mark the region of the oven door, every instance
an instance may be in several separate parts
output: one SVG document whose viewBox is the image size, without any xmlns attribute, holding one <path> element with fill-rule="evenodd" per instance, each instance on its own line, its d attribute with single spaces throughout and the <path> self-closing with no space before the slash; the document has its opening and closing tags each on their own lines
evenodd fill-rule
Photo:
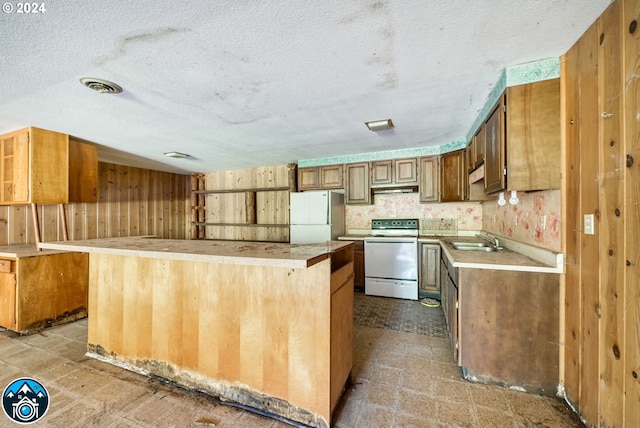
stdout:
<svg viewBox="0 0 640 428">
<path fill-rule="evenodd" d="M 364 243 L 365 253 L 365 277 L 402 280 L 418 280 L 418 252 L 417 239 L 413 238 L 367 238 Z"/>
</svg>

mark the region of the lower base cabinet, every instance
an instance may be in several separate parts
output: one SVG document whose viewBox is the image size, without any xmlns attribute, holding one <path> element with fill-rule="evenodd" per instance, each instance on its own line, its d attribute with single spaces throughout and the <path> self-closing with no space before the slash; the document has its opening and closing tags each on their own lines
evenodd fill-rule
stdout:
<svg viewBox="0 0 640 428">
<path fill-rule="evenodd" d="M 559 378 L 559 275 L 550 273 L 461 268 L 453 267 L 443 251 L 440 267 L 442 305 L 449 331 L 455 361 L 462 368 L 464 378 L 476 382 L 511 387 L 541 395 L 556 396 Z"/>
<path fill-rule="evenodd" d="M 48 254 L 20 256 L 13 258 L 0 258 L 0 326 L 24 334 L 36 332 L 50 326 L 86 317 L 87 313 L 88 287 L 88 255 L 79 253 L 64 253 Z"/>
<path fill-rule="evenodd" d="M 435 298 L 440 298 L 441 293 L 440 286 L 440 256 L 441 248 L 439 243 L 422 243 L 420 246 L 420 268 L 419 291 L 420 295 Z"/>
</svg>

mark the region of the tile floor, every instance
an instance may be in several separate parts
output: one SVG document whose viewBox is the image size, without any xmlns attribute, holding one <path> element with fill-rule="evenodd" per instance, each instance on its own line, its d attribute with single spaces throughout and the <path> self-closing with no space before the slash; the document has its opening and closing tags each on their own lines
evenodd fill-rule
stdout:
<svg viewBox="0 0 640 428">
<path fill-rule="evenodd" d="M 581 427 L 581 423 L 560 400 L 532 395 L 501 388 L 470 383 L 461 379 L 459 368 L 453 363 L 451 349 L 446 339 L 426 334 L 407 333 L 400 328 L 390 329 L 404 323 L 387 323 L 390 328 L 372 327 L 357 321 L 354 330 L 354 365 L 352 374 L 353 384 L 346 392 L 337 412 L 336 428 L 359 427 L 373 428 L 416 427 Z M 0 332 L 0 385 L 2 389 L 17 377 L 26 376 L 33 377 L 45 385 L 51 398 L 51 406 L 45 417 L 31 426 L 56 428 L 91 427 L 272 427 L 286 427 L 290 425 L 227 405 L 210 396 L 184 390 L 84 356 L 87 331 L 86 319 L 28 336 L 20 336 L 8 331 Z M 18 426 L 1 414 L 0 427 Z M 366 306 L 367 297 L 356 296 L 362 307 Z M 407 304 L 403 301 L 397 301 L 397 308 Z M 433 318 L 437 311 L 431 310 L 428 317 Z M 420 310 L 411 307 L 412 314 Z M 371 306 L 379 303 L 370 299 Z"/>
</svg>

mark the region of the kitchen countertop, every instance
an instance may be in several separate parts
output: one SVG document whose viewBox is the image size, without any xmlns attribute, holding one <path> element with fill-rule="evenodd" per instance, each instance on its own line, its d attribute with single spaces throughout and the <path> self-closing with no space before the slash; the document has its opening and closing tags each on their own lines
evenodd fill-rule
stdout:
<svg viewBox="0 0 640 428">
<path fill-rule="evenodd" d="M 240 241 L 191 240 L 161 239 L 147 236 L 143 237 L 110 238 L 86 240 L 50 242 L 41 243 L 39 247 L 57 250 L 118 255 L 193 261 L 211 262 L 229 264 L 254 265 L 293 268 L 306 268 L 328 258 L 332 252 L 351 244 L 347 242 L 329 241 L 318 244 L 298 244 Z"/>
<path fill-rule="evenodd" d="M 46 250 L 38 251 L 38 250 L 35 244 L 28 245 L 26 244 L 19 244 L 17 245 L 10 245 L 0 246 L 0 257 L 15 259 L 22 257 L 30 257 L 37 256 L 58 254 L 68 252 L 68 250 L 64 251 L 52 250 Z"/>
<path fill-rule="evenodd" d="M 564 273 L 564 258 L 563 254 L 521 243 L 498 236 L 502 250 L 493 252 L 455 250 L 449 243 L 453 241 L 486 242 L 472 234 L 467 234 L 459 236 L 418 235 L 418 242 L 431 243 L 440 243 L 442 248 L 454 267 L 480 269 L 540 272 L 545 273 Z M 373 236 L 365 234 L 350 234 L 338 237 L 338 240 L 364 240 Z"/>
</svg>

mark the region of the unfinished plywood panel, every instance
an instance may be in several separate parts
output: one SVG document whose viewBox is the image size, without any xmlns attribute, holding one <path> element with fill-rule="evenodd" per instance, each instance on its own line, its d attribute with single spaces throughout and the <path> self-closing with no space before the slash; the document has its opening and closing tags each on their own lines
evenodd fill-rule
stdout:
<svg viewBox="0 0 640 428">
<path fill-rule="evenodd" d="M 88 338 L 90 351 L 115 363 L 139 368 L 189 387 L 209 392 L 249 406 L 277 413 L 311 426 L 329 427 L 332 411 L 351 369 L 352 325 L 352 292 L 353 262 L 343 256 L 341 266 L 334 266 L 329 258 L 306 269 L 247 265 L 238 265 L 101 254 L 90 255 L 89 327 Z M 331 382 L 342 382 L 338 387 Z"/>
</svg>

